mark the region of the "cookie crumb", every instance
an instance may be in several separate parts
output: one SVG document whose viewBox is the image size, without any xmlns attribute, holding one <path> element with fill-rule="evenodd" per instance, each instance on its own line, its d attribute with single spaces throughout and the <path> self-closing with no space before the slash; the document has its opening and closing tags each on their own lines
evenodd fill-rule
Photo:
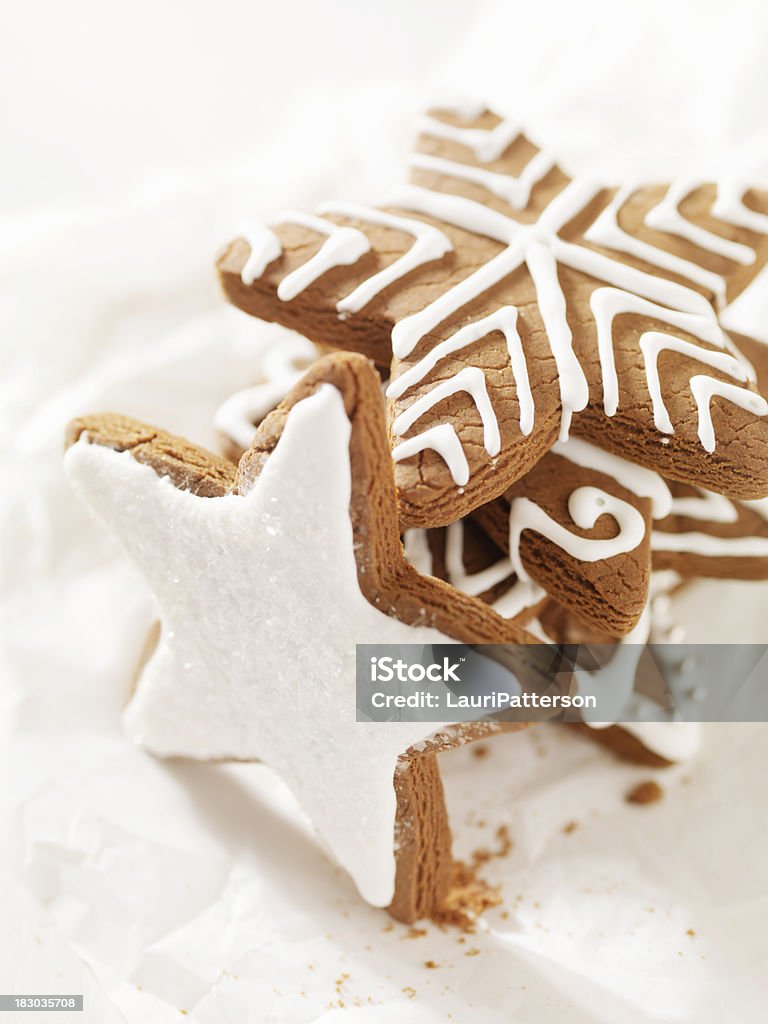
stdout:
<svg viewBox="0 0 768 1024">
<path fill-rule="evenodd" d="M 464 956 L 470 957 L 477 956 L 481 952 L 479 948 L 472 948 L 464 952 Z"/>
<path fill-rule="evenodd" d="M 694 929 L 690 928 L 686 931 L 686 934 L 690 937 L 695 937 L 696 933 Z"/>
<path fill-rule="evenodd" d="M 574 832 L 579 826 L 578 822 L 572 820 L 567 823 L 563 826 L 563 834 L 570 834 Z"/>
<path fill-rule="evenodd" d="M 427 929 L 424 928 L 410 927 L 406 933 L 401 938 L 408 939 L 413 939 L 420 938 L 427 935 Z"/>
<path fill-rule="evenodd" d="M 471 750 L 474 757 L 478 759 L 483 759 L 488 757 L 490 753 L 490 749 L 487 744 L 480 743 L 472 744 Z"/>
<path fill-rule="evenodd" d="M 440 965 L 433 960 L 425 960 L 424 963 L 424 967 L 428 969 L 438 969 Z"/>
<path fill-rule="evenodd" d="M 645 805 L 657 802 L 662 799 L 664 792 L 660 785 L 655 780 L 648 780 L 640 783 L 627 793 L 625 798 L 626 802 L 641 805 Z"/>
<path fill-rule="evenodd" d="M 447 894 L 440 907 L 433 912 L 432 919 L 437 925 L 445 927 L 455 927 L 466 933 L 475 933 L 477 917 L 489 908 L 499 905 L 501 901 L 499 889 L 492 887 L 477 876 L 475 864 L 469 865 L 460 861 L 453 863 L 453 877 Z"/>
<path fill-rule="evenodd" d="M 415 989 L 411 986 L 407 986 L 402 989 L 402 992 L 410 999 L 414 999 L 417 993 Z"/>
<path fill-rule="evenodd" d="M 508 827 L 502 823 L 497 829 L 495 834 L 498 844 L 497 849 L 480 848 L 474 851 L 471 856 L 473 868 L 494 859 L 504 858 L 513 847 L 513 843 L 509 834 Z"/>
</svg>

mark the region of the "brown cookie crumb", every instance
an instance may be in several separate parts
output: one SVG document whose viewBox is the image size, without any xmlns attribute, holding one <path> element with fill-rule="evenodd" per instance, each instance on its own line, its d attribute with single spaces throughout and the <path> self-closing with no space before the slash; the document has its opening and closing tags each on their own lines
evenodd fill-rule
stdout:
<svg viewBox="0 0 768 1024">
<path fill-rule="evenodd" d="M 426 960 L 424 963 L 424 967 L 428 969 L 438 969 L 440 965 L 432 960 Z"/>
<path fill-rule="evenodd" d="M 489 756 L 490 750 L 488 746 L 484 744 L 474 744 L 471 748 L 472 756 L 478 759 L 484 759 Z"/>
<path fill-rule="evenodd" d="M 432 920 L 439 925 L 459 928 L 466 933 L 474 933 L 478 916 L 491 907 L 499 905 L 501 898 L 498 888 L 491 887 L 483 880 L 477 877 L 476 867 L 459 861 L 454 863 L 451 884 L 447 894 L 439 906 L 432 914 Z"/>
<path fill-rule="evenodd" d="M 504 857 L 511 851 L 513 844 L 506 825 L 500 825 L 496 831 L 496 838 L 499 844 L 496 849 L 480 848 L 476 850 L 472 853 L 472 866 L 476 867 L 493 859 L 499 859 Z"/>
<path fill-rule="evenodd" d="M 655 780 L 647 780 L 640 783 L 627 793 L 625 798 L 626 802 L 641 805 L 651 804 L 657 802 L 662 799 L 664 792 L 660 785 Z"/>
<path fill-rule="evenodd" d="M 578 822 L 572 820 L 567 823 L 563 826 L 563 834 L 570 834 L 574 832 L 579 826 Z"/>
</svg>

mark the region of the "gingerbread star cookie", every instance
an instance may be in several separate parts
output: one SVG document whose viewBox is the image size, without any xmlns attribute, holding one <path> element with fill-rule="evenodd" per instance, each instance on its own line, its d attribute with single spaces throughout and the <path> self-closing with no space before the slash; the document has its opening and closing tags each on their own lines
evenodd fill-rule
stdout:
<svg viewBox="0 0 768 1024">
<path fill-rule="evenodd" d="M 424 723 L 359 723 L 355 721 L 355 643 L 439 644 L 496 640 L 522 644 L 534 639 L 513 621 L 503 619 L 482 601 L 413 568 L 403 558 L 378 374 L 363 356 L 342 354 L 322 359 L 263 424 L 239 468 L 166 433 L 120 416 L 94 416 L 78 420 L 70 427 L 65 467 L 75 488 L 115 532 L 156 595 L 161 626 L 155 649 L 145 665 L 125 717 L 129 732 L 158 755 L 264 760 L 282 775 L 341 864 L 350 872 L 364 898 L 409 920 L 433 910 L 450 881 L 450 841 L 435 757 L 438 751 L 517 724 L 444 727 L 429 743 Z M 541 669 L 539 644 L 523 648 L 520 679 Z"/>
<path fill-rule="evenodd" d="M 469 118 L 447 111 L 435 111 L 421 120 L 417 151 L 411 159 L 411 183 L 394 190 L 379 207 L 330 202 L 316 214 L 284 212 L 270 228 L 249 223 L 218 260 L 221 279 L 228 298 L 248 313 L 295 328 L 315 342 L 364 352 L 392 371 L 388 391 L 402 525 L 431 527 L 448 524 L 505 492 L 556 442 L 574 433 L 671 478 L 746 500 L 768 494 L 768 403 L 755 390 L 750 367 L 719 324 L 718 310 L 742 291 L 768 259 L 768 193 L 689 180 L 665 186 L 615 188 L 582 179 L 570 180 L 547 151 L 538 149 L 513 125 L 484 110 Z"/>
</svg>

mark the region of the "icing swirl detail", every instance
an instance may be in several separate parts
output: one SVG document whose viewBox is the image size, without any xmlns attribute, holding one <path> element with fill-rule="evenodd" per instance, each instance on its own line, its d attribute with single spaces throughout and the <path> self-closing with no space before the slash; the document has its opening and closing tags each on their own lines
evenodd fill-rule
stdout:
<svg viewBox="0 0 768 1024">
<path fill-rule="evenodd" d="M 568 503 L 569 514 L 575 525 L 584 530 L 592 529 L 600 517 L 607 514 L 614 518 L 618 527 L 618 535 L 609 539 L 598 539 L 582 537 L 570 531 L 532 500 L 524 497 L 514 498 L 510 505 L 509 522 L 509 558 L 516 573 L 522 581 L 531 579 L 523 565 L 520 553 L 521 535 L 527 529 L 543 536 L 580 561 L 594 562 L 630 552 L 641 544 L 645 535 L 645 524 L 642 514 L 629 503 L 598 488 L 586 486 L 573 490 Z"/>
</svg>

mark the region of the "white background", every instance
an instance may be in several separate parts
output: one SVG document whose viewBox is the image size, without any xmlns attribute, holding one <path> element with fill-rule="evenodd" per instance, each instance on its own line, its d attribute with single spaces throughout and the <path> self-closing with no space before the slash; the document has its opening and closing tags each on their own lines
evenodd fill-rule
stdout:
<svg viewBox="0 0 768 1024">
<path fill-rule="evenodd" d="M 0 990 L 85 991 L 88 1022 L 217 1022 L 456 1021 L 756 1021 L 764 1019 L 768 871 L 762 815 L 766 796 L 765 727 L 710 728 L 700 761 L 665 775 L 666 800 L 648 809 L 626 808 L 621 795 L 643 774 L 560 732 L 500 739 L 483 763 L 462 751 L 445 762 L 459 853 L 490 841 L 497 825 L 508 824 L 516 846 L 509 858 L 488 865 L 487 875 L 504 886 L 508 917 L 490 913 L 484 930 L 464 943 L 437 931 L 413 940 L 358 901 L 347 879 L 327 861 L 283 786 L 266 768 L 157 764 L 123 740 L 118 719 L 154 608 L 139 579 L 70 495 L 59 470 L 62 426 L 74 414 L 110 407 L 154 421 L 212 445 L 211 414 L 221 398 L 258 375 L 258 354 L 270 333 L 223 307 L 211 268 L 213 255 L 241 217 L 340 195 L 376 199 L 401 172 L 412 116 L 429 98 L 480 94 L 560 149 L 569 168 L 626 178 L 735 167 L 768 178 L 768 13 L 761 3 L 467 3 L 426 0 L 386 3 L 135 2 L 126 4 L 74 0 L 6 5 L 0 37 L 0 409 L 4 459 L 0 557 L 3 585 L 0 714 Z M 692 638 L 760 639 L 766 604 L 764 587 L 715 585 L 683 608 Z M 742 325 L 766 336 L 765 296 L 744 304 Z"/>
</svg>

